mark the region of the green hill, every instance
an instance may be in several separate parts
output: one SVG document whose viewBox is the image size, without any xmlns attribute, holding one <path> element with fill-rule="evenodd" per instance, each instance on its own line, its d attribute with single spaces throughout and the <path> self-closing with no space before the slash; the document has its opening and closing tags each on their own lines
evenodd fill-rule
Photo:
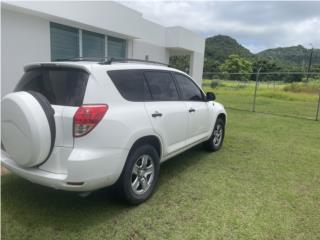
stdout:
<svg viewBox="0 0 320 240">
<path fill-rule="evenodd" d="M 221 35 L 217 35 L 217 36 L 210 37 L 206 39 L 205 46 L 205 56 L 206 58 L 211 60 L 216 61 L 220 64 L 224 62 L 227 57 L 232 54 L 236 54 L 240 56 L 245 58 L 249 58 L 253 57 L 253 54 L 247 49 L 241 45 L 234 39 L 228 36 Z"/>
<path fill-rule="evenodd" d="M 307 49 L 300 45 L 296 46 L 288 47 L 282 47 L 270 49 L 265 50 L 256 54 L 257 57 L 262 58 L 266 58 L 274 61 L 280 64 L 281 65 L 296 65 L 303 66 L 308 64 L 309 59 L 311 51 L 311 49 Z M 320 49 L 314 49 L 312 61 L 313 64 L 320 64 Z"/>
<path fill-rule="evenodd" d="M 311 50 L 306 48 L 301 45 L 288 47 L 282 47 L 270 49 L 265 50 L 256 54 L 251 53 L 249 50 L 240 44 L 234 39 L 228 36 L 221 35 L 217 35 L 206 39 L 205 51 L 205 55 L 204 72 L 214 72 L 219 71 L 219 67 L 230 55 L 235 54 L 247 59 L 253 62 L 259 60 L 269 60 L 273 62 L 279 66 L 284 70 L 290 71 L 294 69 L 306 69 L 309 61 Z M 313 67 L 320 64 L 320 49 L 314 49 L 313 52 L 312 65 Z"/>
</svg>

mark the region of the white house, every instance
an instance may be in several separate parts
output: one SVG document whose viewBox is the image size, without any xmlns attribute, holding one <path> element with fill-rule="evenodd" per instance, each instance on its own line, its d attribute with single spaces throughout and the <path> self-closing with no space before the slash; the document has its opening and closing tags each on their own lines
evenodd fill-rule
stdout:
<svg viewBox="0 0 320 240">
<path fill-rule="evenodd" d="M 201 82 L 203 67 L 204 49 L 205 39 L 182 27 L 165 27 L 143 18 L 142 14 L 119 3 L 106 1 L 85 1 L 55 2 L 36 1 L 32 2 L 1 2 L 1 79 L 2 87 L 1 92 L 2 96 L 12 90 L 23 73 L 23 67 L 26 63 L 76 57 L 123 57 L 145 59 L 167 63 L 171 55 L 190 55 L 190 74 L 196 80 Z"/>
</svg>

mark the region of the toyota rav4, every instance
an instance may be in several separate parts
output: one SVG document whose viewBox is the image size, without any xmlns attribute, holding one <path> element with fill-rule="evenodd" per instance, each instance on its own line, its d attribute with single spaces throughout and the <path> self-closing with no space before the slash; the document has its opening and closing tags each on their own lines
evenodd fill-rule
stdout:
<svg viewBox="0 0 320 240">
<path fill-rule="evenodd" d="M 57 189 L 82 192 L 88 192 L 111 185 L 116 186 L 129 203 L 136 204 L 143 202 L 152 195 L 159 177 L 160 164 L 178 154 L 202 142 L 209 151 L 218 151 L 223 144 L 226 121 L 226 111 L 222 105 L 214 101 L 215 97 L 213 93 L 204 94 L 200 87 L 184 72 L 152 62 L 142 62 L 109 60 L 104 62 L 70 61 L 30 64 L 25 67 L 25 72 L 13 93 L 6 95 L 1 102 L 2 144 L 1 161 L 4 166 L 16 174 L 32 182 Z"/>
</svg>

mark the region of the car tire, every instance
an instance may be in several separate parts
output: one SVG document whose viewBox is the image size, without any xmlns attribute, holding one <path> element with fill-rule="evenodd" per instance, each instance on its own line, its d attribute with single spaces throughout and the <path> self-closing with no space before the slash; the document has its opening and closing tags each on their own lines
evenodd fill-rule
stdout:
<svg viewBox="0 0 320 240">
<path fill-rule="evenodd" d="M 222 118 L 218 118 L 216 122 L 211 136 L 204 144 L 206 149 L 213 152 L 217 151 L 222 147 L 224 139 L 225 131 L 225 122 Z"/>
<path fill-rule="evenodd" d="M 149 145 L 143 145 L 137 147 L 130 152 L 128 157 L 119 182 L 120 191 L 126 202 L 132 205 L 137 205 L 145 201 L 152 196 L 153 193 L 159 178 L 160 164 L 159 156 L 156 150 L 153 146 Z"/>
</svg>

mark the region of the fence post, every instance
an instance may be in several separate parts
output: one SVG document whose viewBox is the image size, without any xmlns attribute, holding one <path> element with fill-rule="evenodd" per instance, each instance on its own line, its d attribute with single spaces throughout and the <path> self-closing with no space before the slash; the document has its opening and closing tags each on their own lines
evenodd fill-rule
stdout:
<svg viewBox="0 0 320 240">
<path fill-rule="evenodd" d="M 320 120 L 319 119 L 320 104 L 320 87 L 319 90 L 319 94 L 318 103 L 316 117 L 316 121 Z"/>
<path fill-rule="evenodd" d="M 256 77 L 255 89 L 254 94 L 253 104 L 252 108 L 252 112 L 255 112 L 256 102 L 256 95 L 258 86 L 259 78 L 259 74 L 262 67 L 260 65 L 260 67 L 257 72 Z"/>
</svg>

